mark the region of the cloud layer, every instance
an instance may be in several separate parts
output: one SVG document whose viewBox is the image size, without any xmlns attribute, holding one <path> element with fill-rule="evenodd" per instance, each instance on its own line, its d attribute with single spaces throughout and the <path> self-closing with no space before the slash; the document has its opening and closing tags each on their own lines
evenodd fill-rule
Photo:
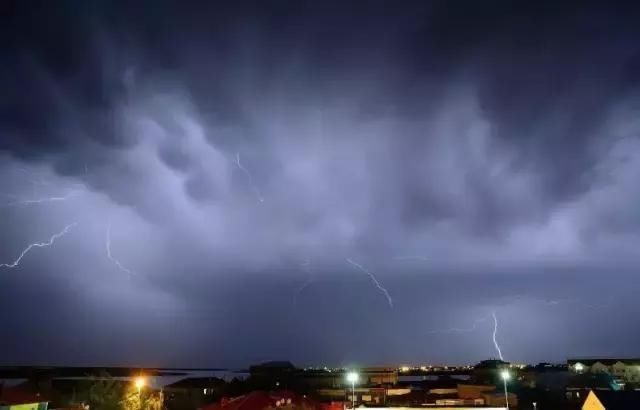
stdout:
<svg viewBox="0 0 640 410">
<path fill-rule="evenodd" d="M 539 360 L 586 351 L 626 352 L 632 344 L 608 346 L 594 335 L 590 342 L 578 341 L 564 329 L 581 306 L 595 303 L 594 316 L 611 314 L 607 298 L 624 298 L 638 263 L 637 179 L 640 174 L 638 91 L 640 51 L 635 7 L 617 9 L 587 2 L 579 9 L 538 4 L 521 8 L 496 0 L 456 7 L 445 1 L 390 8 L 386 2 L 368 2 L 365 9 L 311 1 L 268 7 L 243 2 L 232 8 L 192 8 L 168 2 L 140 9 L 118 2 L 89 7 L 72 1 L 54 9 L 13 5 L 11 24 L 2 30 L 13 34 L 1 68 L 0 84 L 7 93 L 0 108 L 2 261 L 12 262 L 29 243 L 43 241 L 72 222 L 79 225 L 52 246 L 31 251 L 18 267 L 0 272 L 1 310 L 12 313 L 10 340 L 29 340 L 12 355 L 22 362 L 50 362 L 35 323 L 58 352 L 77 342 L 70 334 L 81 334 L 88 351 L 67 355 L 69 361 L 233 365 L 285 355 L 301 362 L 430 360 L 469 361 L 493 354 L 489 331 L 468 347 L 454 335 L 429 333 L 444 326 L 463 327 L 494 309 L 505 322 L 505 355 L 516 360 Z M 394 299 L 393 310 L 363 272 L 346 262 L 346 258 L 372 271 Z M 43 323 L 42 309 L 24 301 L 42 300 L 55 319 Z M 344 350 L 344 341 L 365 342 L 368 348 Z M 622 303 L 617 314 L 630 316 L 638 307 Z M 518 323 L 521 316 L 530 316 L 534 325 L 527 331 Z M 604 297 L 599 291 L 609 279 L 616 283 Z M 177 326 L 183 336 L 178 340 L 166 333 Z M 96 359 L 93 349 L 105 350 L 105 359 Z M 121 340 L 113 345 L 105 344 L 109 334 Z M 550 327 L 559 337 L 542 334 Z M 67 331 L 51 336 L 60 325 Z"/>
</svg>

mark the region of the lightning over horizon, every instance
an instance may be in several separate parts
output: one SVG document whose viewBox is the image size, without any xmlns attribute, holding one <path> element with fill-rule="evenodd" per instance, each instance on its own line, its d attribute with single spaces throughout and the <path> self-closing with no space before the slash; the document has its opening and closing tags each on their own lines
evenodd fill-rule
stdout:
<svg viewBox="0 0 640 410">
<path fill-rule="evenodd" d="M 502 352 L 497 340 L 498 324 L 498 320 L 495 312 L 492 312 L 493 319 L 494 323 L 494 327 L 492 335 L 492 339 L 496 350 L 499 356 L 500 360 L 504 361 L 504 356 L 503 358 Z"/>
<path fill-rule="evenodd" d="M 238 151 L 236 154 L 236 163 L 239 169 L 243 171 L 247 176 L 249 183 L 257 198 L 259 202 L 264 202 L 264 198 L 261 193 L 257 186 L 255 184 L 251 173 L 241 164 L 240 159 L 240 154 Z"/>
<path fill-rule="evenodd" d="M 106 231 L 106 244 L 105 242 L 107 256 L 120 270 L 128 274 L 130 277 L 134 275 L 134 272 L 122 265 L 119 260 L 113 257 L 111 249 L 111 230 L 112 224 L 109 220 Z"/>
<path fill-rule="evenodd" d="M 366 269 L 361 265 L 355 262 L 348 258 L 346 258 L 346 261 L 353 266 L 357 268 L 368 275 L 371 280 L 378 289 L 383 293 L 387 300 L 390 308 L 393 308 L 393 301 L 387 289 L 383 287 L 372 273 Z"/>
<path fill-rule="evenodd" d="M 68 233 L 73 227 L 77 225 L 77 221 L 73 223 L 65 226 L 63 230 L 59 232 L 52 235 L 48 241 L 44 242 L 39 242 L 33 243 L 29 245 L 25 248 L 14 262 L 10 263 L 6 263 L 0 264 L 0 267 L 13 268 L 17 267 L 25 256 L 34 248 L 49 247 L 53 245 L 55 241 Z"/>
<path fill-rule="evenodd" d="M 5 203 L 0 204 L 0 206 L 8 206 L 27 205 L 38 204 L 50 202 L 58 202 L 65 201 L 74 196 L 77 195 L 77 191 L 73 191 L 63 196 L 56 196 L 44 197 L 32 199 L 17 199 L 13 201 Z"/>
</svg>

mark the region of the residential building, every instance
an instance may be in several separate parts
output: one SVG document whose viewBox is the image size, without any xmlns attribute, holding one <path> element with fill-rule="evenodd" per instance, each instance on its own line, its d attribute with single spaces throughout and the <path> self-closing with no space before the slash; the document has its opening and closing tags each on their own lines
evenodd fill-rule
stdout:
<svg viewBox="0 0 640 410">
<path fill-rule="evenodd" d="M 581 374 L 577 374 L 572 377 L 565 389 L 567 399 L 572 402 L 582 402 L 591 391 L 614 391 L 621 390 L 611 375 L 604 373 L 583 373 Z"/>
<path fill-rule="evenodd" d="M 509 393 L 505 396 L 504 392 L 492 392 L 490 393 L 483 393 L 482 396 L 484 400 L 484 405 L 492 407 L 507 407 L 507 397 L 509 407 L 518 407 L 518 399 L 516 394 Z"/>
<path fill-rule="evenodd" d="M 191 409 L 200 407 L 219 399 L 221 392 L 225 384 L 224 380 L 213 377 L 189 377 L 168 385 L 163 388 L 165 404 L 168 409 Z"/>
<path fill-rule="evenodd" d="M 577 374 L 582 373 L 604 373 L 609 374 L 615 377 L 617 381 L 628 383 L 640 383 L 640 359 L 636 358 L 575 358 L 567 360 L 567 364 L 570 371 Z"/>
<path fill-rule="evenodd" d="M 223 399 L 217 403 L 211 404 L 200 408 L 200 410 L 260 410 L 282 408 L 284 409 L 296 407 L 301 407 L 310 410 L 322 410 L 325 408 L 332 409 L 338 406 L 324 406 L 317 402 L 305 396 L 301 396 L 291 392 L 287 391 L 272 392 L 270 393 L 262 391 L 255 391 L 248 394 L 230 399 Z"/>
</svg>

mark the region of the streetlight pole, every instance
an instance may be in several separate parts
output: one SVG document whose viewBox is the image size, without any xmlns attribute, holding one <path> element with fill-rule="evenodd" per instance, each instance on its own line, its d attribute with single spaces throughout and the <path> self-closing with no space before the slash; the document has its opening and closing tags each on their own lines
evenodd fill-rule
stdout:
<svg viewBox="0 0 640 410">
<path fill-rule="evenodd" d="M 348 373 L 347 374 L 347 381 L 351 383 L 352 389 L 352 409 L 355 409 L 355 383 L 358 381 L 359 377 L 358 373 L 352 371 Z"/>
<path fill-rule="evenodd" d="M 502 370 L 500 374 L 503 380 L 506 409 L 509 410 L 508 392 L 507 389 L 507 382 L 510 378 L 510 374 L 508 370 L 504 369 L 506 370 Z"/>
<path fill-rule="evenodd" d="M 352 409 L 355 409 L 355 381 L 352 380 Z"/>
</svg>

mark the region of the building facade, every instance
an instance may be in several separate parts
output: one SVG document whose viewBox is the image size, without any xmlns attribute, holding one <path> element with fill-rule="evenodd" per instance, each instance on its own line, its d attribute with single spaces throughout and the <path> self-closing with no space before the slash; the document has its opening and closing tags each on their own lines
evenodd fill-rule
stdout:
<svg viewBox="0 0 640 410">
<path fill-rule="evenodd" d="M 568 369 L 574 374 L 607 374 L 613 376 L 618 383 L 640 383 L 640 359 L 634 358 L 576 358 L 567 361 Z"/>
</svg>

